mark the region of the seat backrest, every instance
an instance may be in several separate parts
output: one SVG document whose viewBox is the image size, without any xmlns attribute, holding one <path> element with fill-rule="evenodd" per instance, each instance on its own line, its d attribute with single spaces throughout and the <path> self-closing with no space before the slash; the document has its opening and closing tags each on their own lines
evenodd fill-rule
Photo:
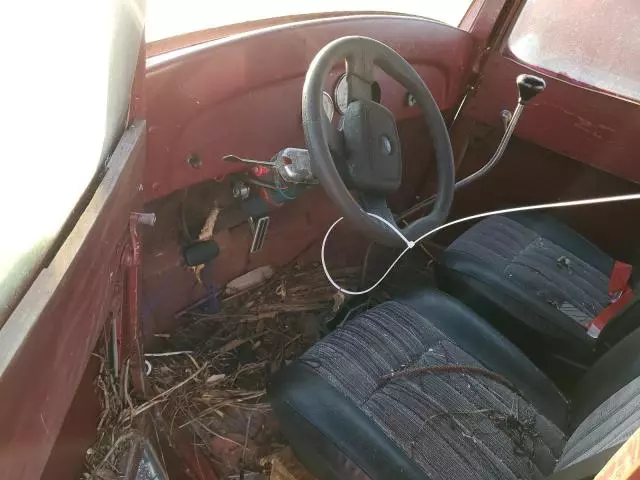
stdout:
<svg viewBox="0 0 640 480">
<path fill-rule="evenodd" d="M 634 432 L 640 428 L 640 377 L 637 377 L 608 398 L 594 410 L 581 422 L 568 440 L 555 469 L 556 472 L 574 468 L 580 464 L 591 463 L 591 474 L 595 474 L 615 452 Z M 577 475 L 571 478 L 582 478 Z"/>
<path fill-rule="evenodd" d="M 640 328 L 628 336 L 609 351 L 590 369 L 578 385 L 572 397 L 572 407 L 570 417 L 570 431 L 573 431 L 556 466 L 557 473 L 608 451 L 612 454 L 616 447 L 632 435 L 640 426 Z"/>
<path fill-rule="evenodd" d="M 640 427 L 640 328 L 619 343 L 603 356 L 587 373 L 578 385 L 572 397 L 572 407 L 570 417 L 570 428 L 573 432 L 556 466 L 556 473 L 578 469 L 590 463 L 588 467 L 596 472 L 603 466 L 609 456 Z"/>
<path fill-rule="evenodd" d="M 570 429 L 574 429 L 599 406 L 617 392 L 640 376 L 640 329 L 636 329 L 613 347 L 598 360 L 587 372 L 576 387 L 571 397 L 572 405 L 570 423 Z"/>
</svg>

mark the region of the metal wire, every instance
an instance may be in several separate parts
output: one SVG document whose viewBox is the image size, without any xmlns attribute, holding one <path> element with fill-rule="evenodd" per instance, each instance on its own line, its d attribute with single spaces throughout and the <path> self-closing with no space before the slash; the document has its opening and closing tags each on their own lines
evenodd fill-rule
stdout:
<svg viewBox="0 0 640 480">
<path fill-rule="evenodd" d="M 408 240 L 398 229 L 398 228 L 380 216 L 367 212 L 368 215 L 381 221 L 390 227 L 405 242 L 406 247 L 399 255 L 378 281 L 370 287 L 364 290 L 358 291 L 351 291 L 344 288 L 337 284 L 331 276 L 328 270 L 325 257 L 325 250 L 327 239 L 332 231 L 345 217 L 341 217 L 332 224 L 327 231 L 322 242 L 321 255 L 322 266 L 325 274 L 330 283 L 338 290 L 345 294 L 354 295 L 360 295 L 368 293 L 376 288 L 388 275 L 403 256 L 414 246 L 430 236 L 448 227 L 465 222 L 495 215 L 537 210 L 541 210 L 602 204 L 616 202 L 640 200 L 640 193 L 632 194 L 559 202 L 517 207 L 481 213 L 458 219 L 447 223 L 435 228 L 413 241 Z"/>
</svg>

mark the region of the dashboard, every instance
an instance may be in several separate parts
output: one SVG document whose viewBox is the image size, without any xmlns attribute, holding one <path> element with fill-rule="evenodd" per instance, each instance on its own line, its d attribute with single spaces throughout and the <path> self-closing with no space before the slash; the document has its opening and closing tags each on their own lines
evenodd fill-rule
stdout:
<svg viewBox="0 0 640 480">
<path fill-rule="evenodd" d="M 448 111 L 455 107 L 470 75 L 476 46 L 468 33 L 440 23 L 414 17 L 387 15 L 362 15 L 356 16 L 318 19 L 264 29 L 213 41 L 148 58 L 146 79 L 148 131 L 146 184 L 144 189 L 147 200 L 155 199 L 206 180 L 223 178 L 246 167 L 221 160 L 226 154 L 266 161 L 284 147 L 305 147 L 301 121 L 301 92 L 307 67 L 317 52 L 331 40 L 348 35 L 361 35 L 374 38 L 388 45 L 402 55 L 424 79 L 442 111 Z M 378 69 L 374 93 L 399 121 L 419 117 L 421 113 L 403 88 Z M 338 123 L 345 105 L 344 65 L 337 64 L 325 81 L 324 107 L 327 114 Z"/>
</svg>

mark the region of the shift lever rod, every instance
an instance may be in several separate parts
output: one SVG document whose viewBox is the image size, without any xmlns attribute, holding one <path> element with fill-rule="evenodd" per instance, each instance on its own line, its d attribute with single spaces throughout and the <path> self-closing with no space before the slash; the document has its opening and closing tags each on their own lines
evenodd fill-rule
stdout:
<svg viewBox="0 0 640 480">
<path fill-rule="evenodd" d="M 483 176 L 497 164 L 503 155 L 525 107 L 528 102 L 544 90 L 546 83 L 542 78 L 526 74 L 522 74 L 517 77 L 516 82 L 519 94 L 518 102 L 496 151 L 490 160 L 479 170 L 456 183 L 455 188 L 460 188 Z"/>
<path fill-rule="evenodd" d="M 523 74 L 517 77 L 516 82 L 519 95 L 517 105 L 509 120 L 505 131 L 496 151 L 489 161 L 481 168 L 472 174 L 456 182 L 454 189 L 463 187 L 485 175 L 497 165 L 503 155 L 520 118 L 527 103 L 545 89 L 546 85 L 545 81 L 541 78 L 533 75 Z M 397 217 L 395 221 L 400 221 L 434 202 L 436 197 L 433 195 L 418 203 Z"/>
</svg>

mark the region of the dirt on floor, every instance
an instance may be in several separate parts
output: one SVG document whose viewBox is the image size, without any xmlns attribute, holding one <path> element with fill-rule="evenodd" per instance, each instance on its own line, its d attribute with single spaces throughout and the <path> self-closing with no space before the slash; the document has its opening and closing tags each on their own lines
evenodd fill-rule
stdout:
<svg viewBox="0 0 640 480">
<path fill-rule="evenodd" d="M 103 412 L 96 444 L 87 454 L 87 479 L 111 480 L 121 473 L 123 461 L 118 459 L 140 435 L 136 433 L 135 422 L 145 412 L 160 416 L 162 422 L 154 429 L 164 431 L 171 440 L 177 433 L 208 457 L 220 479 L 287 479 L 283 465 L 289 465 L 289 471 L 304 471 L 295 460 L 279 430 L 266 395 L 267 380 L 275 373 L 293 361 L 336 326 L 336 318 L 351 310 L 355 300 L 362 299 L 364 306 L 384 300 L 414 287 L 422 287 L 433 282 L 432 273 L 427 267 L 429 256 L 419 253 L 404 259 L 374 296 L 355 297 L 350 302 L 328 282 L 319 263 L 295 262 L 281 269 L 259 285 L 240 291 L 213 292 L 205 299 L 179 313 L 176 319 L 180 326 L 169 334 L 157 334 L 159 343 L 154 351 L 144 354 L 150 390 L 142 400 L 130 393 L 127 368 L 115 380 L 104 358 L 97 386 L 102 393 Z M 368 285 L 382 273 L 391 260 L 374 251 L 368 252 L 362 266 L 331 269 L 334 280 L 347 289 L 358 289 Z M 290 477 L 298 480 L 309 478 L 300 472 Z"/>
<path fill-rule="evenodd" d="M 270 376 L 293 361 L 329 330 L 328 322 L 332 320 L 346 299 L 328 283 L 320 265 L 294 263 L 280 270 L 263 283 L 243 291 L 215 294 L 180 313 L 177 319 L 181 326 L 170 334 L 161 334 L 158 351 L 144 354 L 150 389 L 146 399 L 137 399 L 129 392 L 126 371 L 115 380 L 104 360 L 96 387 L 102 392 L 103 414 L 100 423 L 98 443 L 87 453 L 87 478 L 108 480 L 121 473 L 123 461 L 118 458 L 137 437 L 134 420 L 152 409 L 161 414 L 164 432 L 168 429 L 169 439 L 180 431 L 182 438 L 189 438 L 208 458 L 221 479 L 269 479 L 273 465 L 291 464 L 292 455 L 279 431 L 266 396 L 267 381 Z M 361 267 L 335 269 L 334 278 L 347 288 L 356 288 L 361 274 Z"/>
<path fill-rule="evenodd" d="M 267 378 L 294 360 L 327 332 L 327 322 L 333 318 L 346 299 L 326 281 L 320 264 L 306 266 L 293 265 L 282 270 L 264 284 L 251 290 L 218 298 L 217 313 L 204 313 L 211 305 L 199 306 L 182 314 L 183 327 L 166 339 L 161 356 L 147 356 L 152 368 L 149 378 L 157 395 L 188 379 L 188 383 L 167 396 L 162 412 L 171 429 L 189 429 L 215 465 L 222 478 L 241 478 L 233 475 L 241 475 L 245 478 L 269 478 L 270 457 L 287 446 L 279 432 L 266 397 Z M 354 287 L 360 268 L 343 268 L 335 273 L 344 285 Z"/>
</svg>

